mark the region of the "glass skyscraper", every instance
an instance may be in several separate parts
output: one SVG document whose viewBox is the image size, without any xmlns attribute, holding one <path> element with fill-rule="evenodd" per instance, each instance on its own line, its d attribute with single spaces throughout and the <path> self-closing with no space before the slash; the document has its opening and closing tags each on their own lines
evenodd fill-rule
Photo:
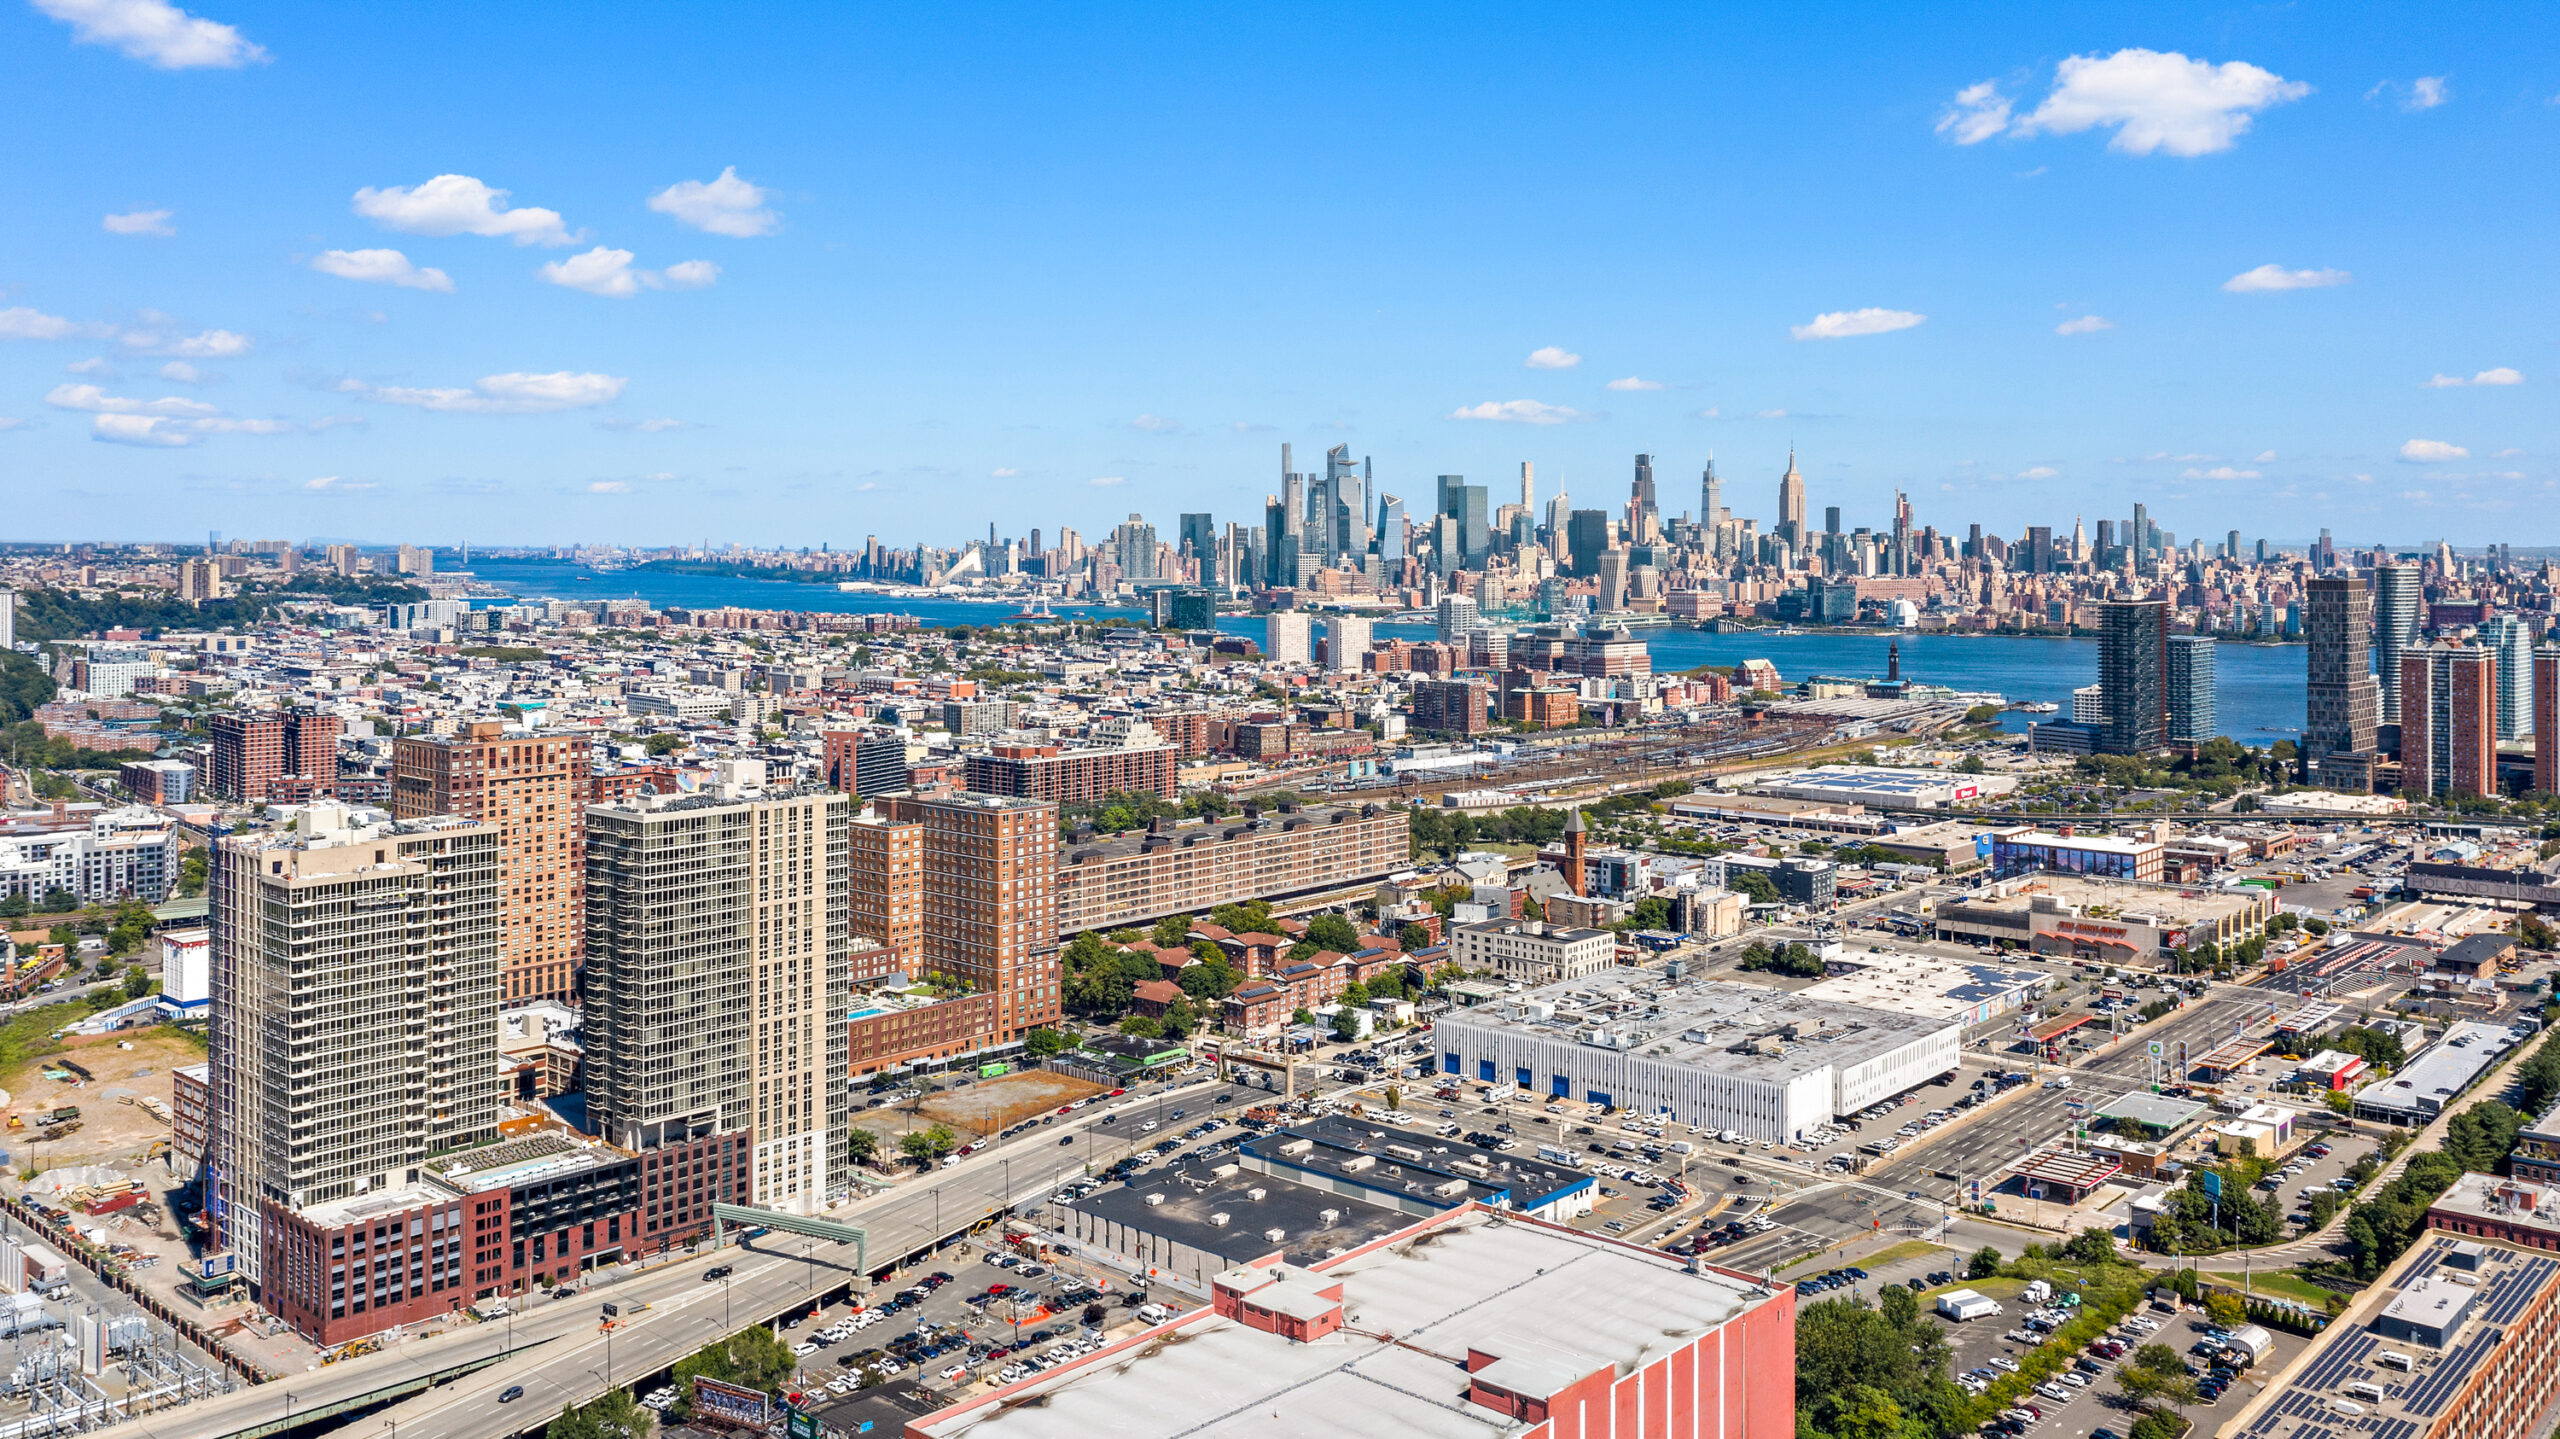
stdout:
<svg viewBox="0 0 2560 1439">
<path fill-rule="evenodd" d="M 2168 679 L 2169 739 L 2173 742 L 2199 743 L 2216 736 L 2218 728 L 2215 694 L 2216 641 L 2209 635 L 2173 635 L 2168 639 Z"/>
</svg>

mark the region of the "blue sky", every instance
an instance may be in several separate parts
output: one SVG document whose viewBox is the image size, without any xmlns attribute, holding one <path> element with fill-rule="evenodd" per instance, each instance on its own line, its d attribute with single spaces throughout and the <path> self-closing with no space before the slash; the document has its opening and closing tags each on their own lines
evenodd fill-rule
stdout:
<svg viewBox="0 0 2560 1439">
<path fill-rule="evenodd" d="M 2560 28 L 2546 7 L 1863 6 L 1762 15 L 1694 7 L 1042 7 L 277 5 L 231 0 L 0 0 L 0 528 L 9 539 L 351 536 L 373 541 L 895 543 L 1108 526 L 1126 512 L 1255 514 L 1287 439 L 1306 465 L 1340 441 L 1410 501 L 1452 471 L 1508 494 L 1522 459 L 1585 505 L 1622 501 L 1634 452 L 1654 452 L 1667 509 L 1690 509 L 1711 451 L 1736 511 L 1769 518 L 1790 442 L 1821 506 L 1878 525 L 1898 486 L 1940 527 L 2090 523 L 2142 501 L 2179 534 L 2554 544 L 2554 234 L 2560 234 Z"/>
</svg>

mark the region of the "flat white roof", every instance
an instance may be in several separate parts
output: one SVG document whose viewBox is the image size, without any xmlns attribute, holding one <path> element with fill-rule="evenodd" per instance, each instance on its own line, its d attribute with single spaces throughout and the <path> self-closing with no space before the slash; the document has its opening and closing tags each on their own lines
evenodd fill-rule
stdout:
<svg viewBox="0 0 2560 1439">
<path fill-rule="evenodd" d="M 1515 1217 L 1470 1208 L 1417 1226 L 1402 1238 L 1322 1266 L 1320 1283 L 1343 1283 L 1345 1329 L 1303 1345 L 1201 1309 L 1154 1332 L 963 1408 L 916 1421 L 914 1431 L 938 1439 L 1092 1439 L 1171 1439 L 1178 1435 L 1239 1439 L 1300 1439 L 1309 1434 L 1421 1436 L 1425 1439 L 1486 1439 L 1521 1431 L 1517 1420 L 1461 1398 L 1464 1376 L 1445 1359 L 1477 1348 L 1502 1360 L 1527 1389 L 1568 1371 L 1575 1379 L 1607 1366 L 1622 1374 L 1690 1343 L 1773 1296 L 1729 1275 L 1689 1273 L 1667 1256 Z"/>
</svg>

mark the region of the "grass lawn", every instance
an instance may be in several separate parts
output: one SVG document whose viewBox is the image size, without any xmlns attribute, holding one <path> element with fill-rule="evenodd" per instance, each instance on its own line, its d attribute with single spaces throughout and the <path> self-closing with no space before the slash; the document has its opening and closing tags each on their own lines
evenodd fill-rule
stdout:
<svg viewBox="0 0 2560 1439">
<path fill-rule="evenodd" d="M 2247 1289 L 2255 1294 L 2277 1298 L 2294 1300 L 2318 1308 L 2325 1306 L 2335 1292 L 2290 1272 L 2254 1274 L 2248 1278 Z"/>
<path fill-rule="evenodd" d="M 1851 1261 L 1860 1267 L 1870 1268 L 1909 1259 L 1945 1254 L 1949 1252 L 1945 1247 L 1921 1240 L 1903 1240 L 1884 1249 Z"/>
</svg>

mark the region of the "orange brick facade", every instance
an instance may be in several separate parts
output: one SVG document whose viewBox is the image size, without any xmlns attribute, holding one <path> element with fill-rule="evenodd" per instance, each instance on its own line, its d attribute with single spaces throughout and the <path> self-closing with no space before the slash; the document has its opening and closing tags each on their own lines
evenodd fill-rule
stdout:
<svg viewBox="0 0 2560 1439">
<path fill-rule="evenodd" d="M 500 998 L 506 1004 L 541 999 L 576 1003 L 585 923 L 583 808 L 592 787 L 588 737 L 559 730 L 512 731 L 499 721 L 475 721 L 453 736 L 401 737 L 394 747 L 391 809 L 401 819 L 450 814 L 486 821 L 500 828 L 499 892 Z"/>
</svg>

